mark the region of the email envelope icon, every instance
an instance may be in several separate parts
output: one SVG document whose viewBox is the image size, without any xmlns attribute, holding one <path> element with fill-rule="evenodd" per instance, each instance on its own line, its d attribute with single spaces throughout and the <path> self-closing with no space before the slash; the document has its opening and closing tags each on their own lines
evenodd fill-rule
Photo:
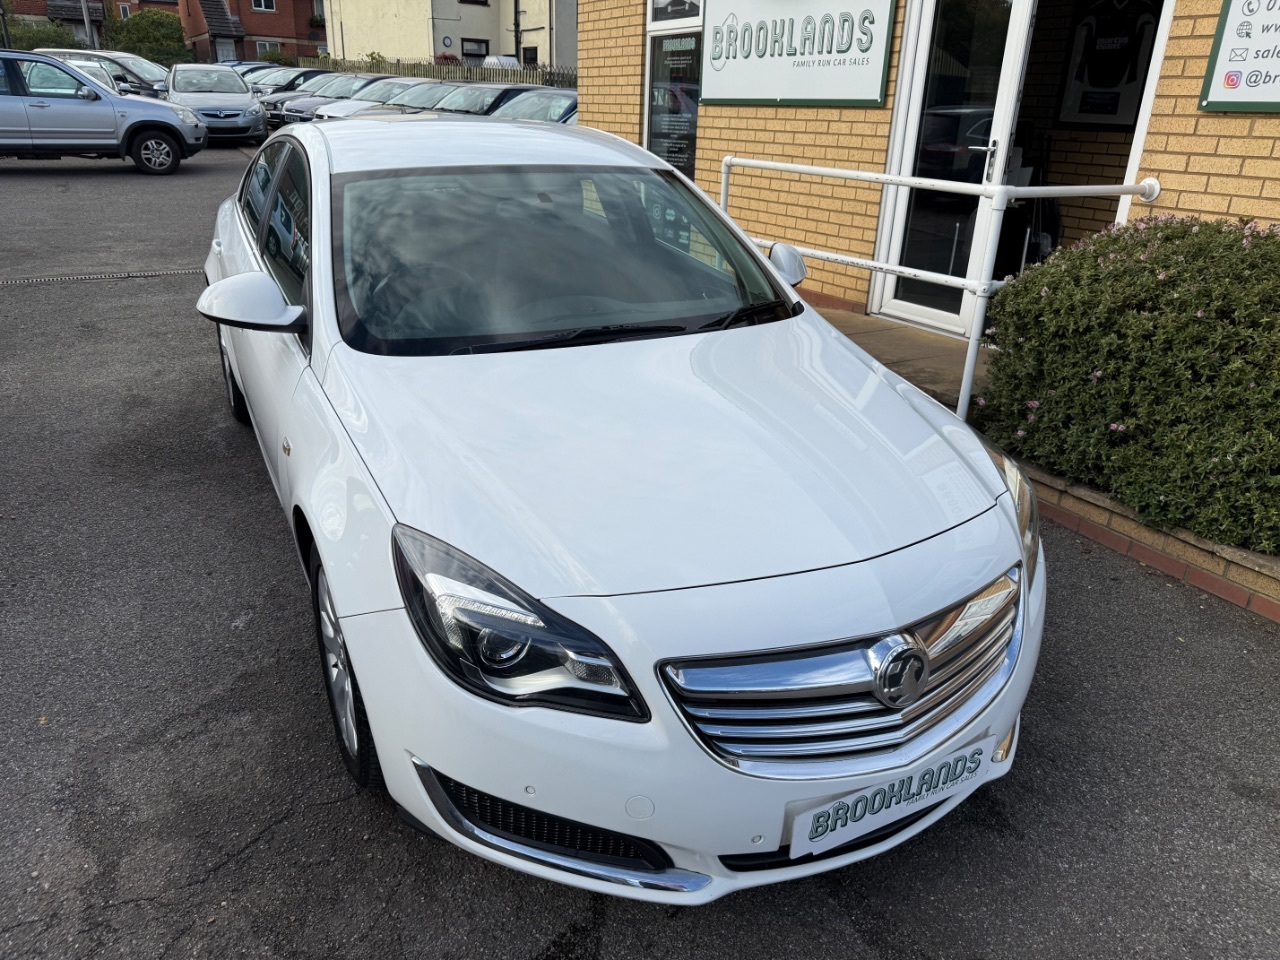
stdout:
<svg viewBox="0 0 1280 960">
<path fill-rule="evenodd" d="M 1230 52 L 1229 58 L 1230 62 L 1247 60 L 1248 48 L 1232 48 Z"/>
</svg>

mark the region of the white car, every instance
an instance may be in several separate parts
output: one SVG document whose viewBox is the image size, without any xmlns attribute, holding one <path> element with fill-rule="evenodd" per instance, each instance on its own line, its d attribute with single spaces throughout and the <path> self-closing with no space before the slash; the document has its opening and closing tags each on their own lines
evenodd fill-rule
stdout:
<svg viewBox="0 0 1280 960">
<path fill-rule="evenodd" d="M 657 157 L 608 134 L 561 125 L 439 116 L 294 126 L 273 136 L 219 212 L 198 310 L 216 323 L 231 410 L 251 420 L 309 580 L 338 748 L 357 784 L 386 788 L 410 820 L 493 862 L 591 890 L 681 905 L 705 902 L 735 890 L 826 871 L 882 852 L 921 832 L 1011 765 L 1044 626 L 1045 578 L 1033 492 L 1017 467 L 940 406 L 872 360 L 793 293 L 805 270 L 795 249 L 776 245 L 768 258 L 694 186 Z M 283 200 L 298 243 L 268 247 L 275 200 Z"/>
</svg>

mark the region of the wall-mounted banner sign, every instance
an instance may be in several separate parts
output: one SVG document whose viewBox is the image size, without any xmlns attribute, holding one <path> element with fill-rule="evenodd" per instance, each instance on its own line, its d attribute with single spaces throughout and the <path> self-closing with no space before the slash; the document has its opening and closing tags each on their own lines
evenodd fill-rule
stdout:
<svg viewBox="0 0 1280 960">
<path fill-rule="evenodd" d="M 1224 0 L 1198 107 L 1204 111 L 1280 112 L 1280 0 Z"/>
<path fill-rule="evenodd" d="M 884 105 L 895 3 L 891 0 L 706 0 L 703 40 L 702 103 Z"/>
</svg>

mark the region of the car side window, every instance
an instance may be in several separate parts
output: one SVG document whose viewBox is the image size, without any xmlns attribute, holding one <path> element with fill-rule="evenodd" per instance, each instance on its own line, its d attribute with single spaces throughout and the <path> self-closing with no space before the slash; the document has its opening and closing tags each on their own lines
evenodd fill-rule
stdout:
<svg viewBox="0 0 1280 960">
<path fill-rule="evenodd" d="M 281 161 L 287 146 L 284 142 L 278 141 L 268 145 L 258 153 L 247 172 L 240 194 L 240 205 L 249 224 L 251 234 L 255 241 L 258 234 L 273 176 Z"/>
<path fill-rule="evenodd" d="M 5 61 L 0 60 L 0 96 L 9 95 L 13 95 L 13 91 L 10 86 L 6 63 Z"/>
<path fill-rule="evenodd" d="M 286 301 L 292 305 L 303 305 L 305 280 L 309 266 L 311 217 L 308 170 L 305 157 L 299 149 L 289 151 L 270 202 L 270 211 L 262 242 L 263 253 L 268 269 L 275 278 Z"/>
<path fill-rule="evenodd" d="M 60 98 L 71 99 L 76 98 L 83 84 L 69 73 L 57 67 L 44 63 L 32 61 L 20 61 L 20 67 L 29 96 L 39 98 Z"/>
</svg>

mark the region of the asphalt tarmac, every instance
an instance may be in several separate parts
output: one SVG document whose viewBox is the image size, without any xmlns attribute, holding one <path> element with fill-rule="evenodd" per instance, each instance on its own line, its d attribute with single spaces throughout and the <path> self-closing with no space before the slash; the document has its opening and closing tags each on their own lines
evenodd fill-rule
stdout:
<svg viewBox="0 0 1280 960">
<path fill-rule="evenodd" d="M 401 824 L 388 800 L 354 791 L 336 753 L 315 650 L 306 585 L 253 436 L 227 413 L 211 325 L 193 312 L 204 279 L 197 273 L 138 279 L 9 283 L 22 278 L 198 269 L 208 245 L 216 204 L 234 189 L 247 157 L 232 147 L 200 154 L 170 178 L 148 178 L 115 161 L 0 162 L 0 823 L 0 958 L 218 957 L 603 959 L 618 958 L 969 960 L 976 958 L 1258 958 L 1280 957 L 1280 627 L 1045 523 L 1050 599 L 1043 657 L 1025 712 L 1016 766 L 933 828 L 880 858 L 806 880 L 739 893 L 702 908 L 660 907 L 583 892 L 502 869 Z"/>
</svg>

